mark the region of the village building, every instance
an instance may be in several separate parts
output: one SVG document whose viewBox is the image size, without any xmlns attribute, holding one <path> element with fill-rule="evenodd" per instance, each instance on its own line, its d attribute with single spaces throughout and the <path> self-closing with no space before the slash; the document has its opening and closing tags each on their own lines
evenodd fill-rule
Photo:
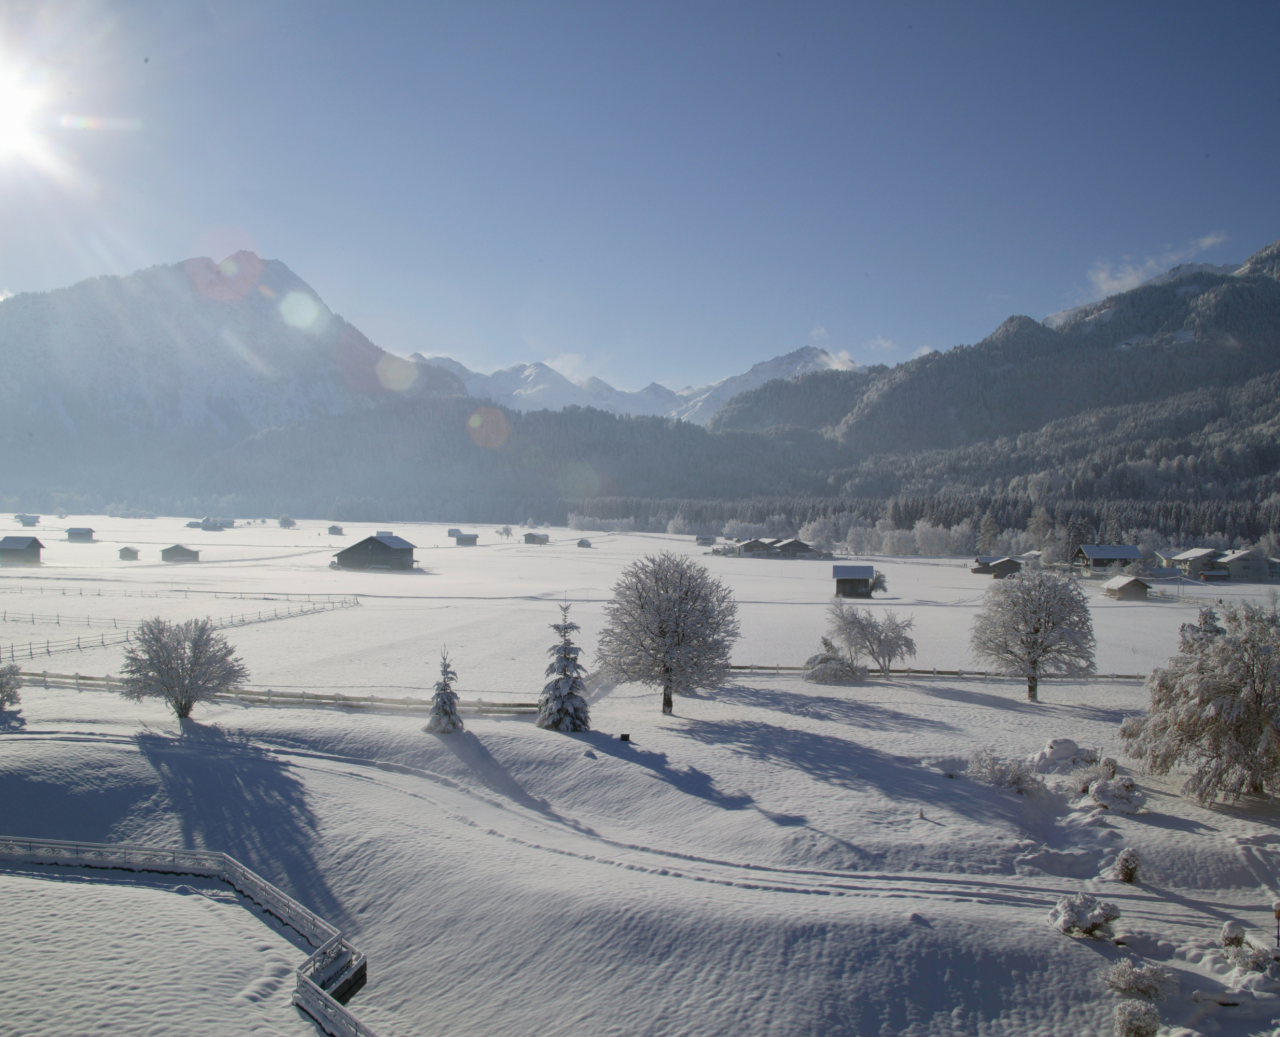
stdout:
<svg viewBox="0 0 1280 1037">
<path fill-rule="evenodd" d="M 450 537 L 455 537 L 460 534 L 461 530 L 455 527 L 450 527 L 447 531 L 446 535 Z"/>
<path fill-rule="evenodd" d="M 845 598 L 871 597 L 871 587 L 875 574 L 874 566 L 848 565 L 833 565 L 833 574 L 836 584 L 835 596 Z"/>
<path fill-rule="evenodd" d="M 972 574 L 983 575 L 992 575 L 993 570 L 991 568 L 992 564 L 1005 556 L 984 555 L 980 555 L 975 558 L 975 564 L 970 570 Z"/>
<path fill-rule="evenodd" d="M 1245 582 L 1270 582 L 1270 569 L 1269 560 L 1261 550 L 1253 548 L 1229 552 L 1216 560 L 1213 567 L 1217 569 L 1224 569 L 1229 573 L 1230 579 Z"/>
<path fill-rule="evenodd" d="M 794 558 L 804 555 L 812 554 L 812 547 L 806 543 L 798 539 L 792 539 L 781 541 L 775 545 L 775 549 L 784 557 Z"/>
<path fill-rule="evenodd" d="M 40 516 L 36 515 L 19 514 L 14 517 L 25 527 L 35 527 L 39 522 Z"/>
<path fill-rule="evenodd" d="M 472 547 L 477 546 L 478 534 L 458 532 L 454 537 L 456 546 L 463 547 Z"/>
<path fill-rule="evenodd" d="M 751 539 L 740 544 L 738 548 L 738 553 L 743 555 L 756 554 L 767 554 L 771 549 L 771 544 L 757 539 Z"/>
<path fill-rule="evenodd" d="M 587 539 L 580 539 L 577 543 L 577 547 L 582 548 L 592 548 L 591 542 Z"/>
<path fill-rule="evenodd" d="M 414 545 L 388 531 L 382 531 L 339 552 L 334 556 L 337 565 L 344 569 L 408 571 L 412 569 L 416 563 L 413 557 Z"/>
<path fill-rule="evenodd" d="M 77 542 L 93 542 L 94 538 L 94 529 L 87 527 L 71 527 L 66 530 L 68 541 Z"/>
<path fill-rule="evenodd" d="M 223 520 L 218 519 L 211 517 L 204 517 L 199 524 L 199 528 L 205 531 L 223 531 L 225 527 Z"/>
<path fill-rule="evenodd" d="M 338 525 L 330 525 L 328 528 L 328 535 L 335 536 L 343 536 L 344 534 L 342 527 Z"/>
<path fill-rule="evenodd" d="M 198 562 L 200 552 L 181 545 L 173 545 L 161 551 L 161 561 L 175 563 Z"/>
<path fill-rule="evenodd" d="M 1103 584 L 1104 593 L 1109 597 L 1119 600 L 1146 600 L 1151 585 L 1138 577 L 1120 575 L 1115 577 Z"/>
<path fill-rule="evenodd" d="M 1197 548 L 1184 551 L 1174 556 L 1173 561 L 1183 575 L 1193 579 L 1200 578 L 1204 570 L 1213 568 L 1214 563 L 1224 553 L 1210 548 Z M 1229 578 L 1229 573 L 1225 575 Z"/>
<path fill-rule="evenodd" d="M 1116 564 L 1123 565 L 1144 561 L 1141 551 L 1136 545 L 1080 545 L 1071 559 L 1071 565 L 1082 564 L 1088 568 L 1102 568 Z"/>
<path fill-rule="evenodd" d="M 41 552 L 44 546 L 37 538 L 28 536 L 6 536 L 0 539 L 0 565 L 8 566 L 21 565 L 41 565 Z"/>
<path fill-rule="evenodd" d="M 1018 560 L 1011 557 L 1002 557 L 991 562 L 989 568 L 994 579 L 1003 579 L 1020 572 L 1023 564 Z"/>
<path fill-rule="evenodd" d="M 695 538 L 696 545 L 705 547 L 714 546 L 717 540 L 716 536 L 709 534 L 698 534 Z"/>
<path fill-rule="evenodd" d="M 549 534 L 533 533 L 524 533 L 524 544 L 545 545 L 549 543 Z"/>
<path fill-rule="evenodd" d="M 139 553 L 138 549 L 127 546 L 119 549 L 119 556 L 120 560 L 134 561 L 139 559 Z"/>
</svg>

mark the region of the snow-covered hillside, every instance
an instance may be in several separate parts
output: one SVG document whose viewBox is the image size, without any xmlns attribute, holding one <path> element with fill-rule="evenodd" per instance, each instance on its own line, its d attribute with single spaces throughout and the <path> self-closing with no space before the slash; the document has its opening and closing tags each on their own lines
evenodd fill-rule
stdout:
<svg viewBox="0 0 1280 1037">
<path fill-rule="evenodd" d="M 437 365 L 460 377 L 470 394 L 518 410 L 558 410 L 571 405 L 594 407 L 621 414 L 666 416 L 705 425 L 732 397 L 775 379 L 784 379 L 816 371 L 853 369 L 856 365 L 821 348 L 808 346 L 754 365 L 746 372 L 706 385 L 672 390 L 655 382 L 638 391 L 617 390 L 596 376 L 575 383 L 542 362 L 516 365 L 484 376 L 447 357 L 425 357 L 416 353 L 409 358 L 418 363 Z"/>
<path fill-rule="evenodd" d="M 1273 981 L 1234 972 L 1217 943 L 1223 920 L 1238 919 L 1265 943 L 1279 879 L 1274 807 L 1259 803 L 1205 811 L 1175 795 L 1176 782 L 1137 778 L 1149 796 L 1144 813 L 1114 816 L 1078 809 L 1064 792 L 1028 798 L 973 780 L 964 759 L 982 747 L 1025 758 L 1060 736 L 1118 756 L 1117 724 L 1146 703 L 1138 682 L 1046 683 L 1035 705 L 1016 681 L 919 677 L 821 688 L 784 673 L 740 672 L 723 689 L 677 700 L 676 717 L 663 717 L 652 689 L 594 684 L 591 733 L 569 736 L 537 730 L 527 718 L 467 717 L 463 735 L 424 735 L 422 717 L 356 710 L 205 706 L 183 727 L 159 708 L 99 692 L 24 687 L 21 708 L 0 724 L 0 830 L 39 837 L 213 847 L 233 854 L 341 927 L 369 956 L 370 982 L 349 1007 L 384 1037 L 426 1033 L 613 1035 L 1110 1037 L 1114 995 L 1100 982 L 1100 968 L 1127 959 L 1167 965 L 1181 986 L 1160 1008 L 1174 1035 L 1275 1033 Z M 41 634 L 85 631 L 84 652 L 21 663 L 29 669 L 98 674 L 119 668 L 118 650 L 89 647 L 92 636 L 158 613 L 175 618 L 283 609 L 309 594 L 360 594 L 362 606 L 228 630 L 260 687 L 424 696 L 446 644 L 466 698 L 529 702 L 540 688 L 558 602 L 570 600 L 590 666 L 609 588 L 629 561 L 660 548 L 696 554 L 735 590 L 744 629 L 734 662 L 796 664 L 816 645 L 831 584 L 830 563 L 708 557 L 684 537 L 596 534 L 583 550 L 574 531 L 552 529 L 546 547 L 511 543 L 482 528 L 479 548 L 454 548 L 443 525 L 387 524 L 419 547 L 419 575 L 330 571 L 329 554 L 373 530 L 362 526 L 331 538 L 324 522 L 189 532 L 175 519 L 119 520 L 87 515 L 66 522 L 95 527 L 100 543 L 75 545 L 48 534 L 47 566 L 0 576 L 0 642 L 9 654 Z M 954 562 L 877 560 L 890 588 L 868 606 L 915 616 L 920 668 L 964 666 L 969 623 L 989 582 Z M 1089 585 L 1102 673 L 1145 671 L 1168 655 L 1199 600 L 1111 601 Z M 1045 923 L 1057 896 L 1084 890 L 1120 906 L 1113 940 L 1065 938 Z M 118 917 L 121 896 L 65 904 L 34 886 L 42 871 L 26 868 L 16 893 L 96 920 Z M 225 1032 L 295 1032 L 284 1003 L 270 991 Z M 118 1032 L 143 1032 L 156 1015 L 126 987 L 102 985 Z M 1123 846 L 1139 850 L 1143 871 L 1133 887 L 1102 877 Z M 202 563 L 178 567 L 154 561 L 159 547 L 196 536 Z M 238 975 L 268 974 L 279 955 L 269 938 L 237 960 Z M 210 957 L 237 953 L 223 922 L 191 931 Z M 171 943 L 189 909 L 155 910 Z M 1259 597 L 1264 588 L 1234 585 L 1205 593 Z M 139 563 L 118 561 L 123 542 L 143 550 Z M 200 1025 L 169 1014 L 170 1033 Z"/>
</svg>

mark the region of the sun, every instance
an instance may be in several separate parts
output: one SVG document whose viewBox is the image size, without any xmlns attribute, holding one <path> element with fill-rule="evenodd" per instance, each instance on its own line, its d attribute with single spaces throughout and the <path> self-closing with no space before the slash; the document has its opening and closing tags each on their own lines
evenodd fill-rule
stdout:
<svg viewBox="0 0 1280 1037">
<path fill-rule="evenodd" d="M 44 145 L 35 130 L 36 117 L 44 99 L 40 91 L 26 84 L 10 69 L 0 66 L 0 162 L 21 158 L 38 161 Z"/>
</svg>

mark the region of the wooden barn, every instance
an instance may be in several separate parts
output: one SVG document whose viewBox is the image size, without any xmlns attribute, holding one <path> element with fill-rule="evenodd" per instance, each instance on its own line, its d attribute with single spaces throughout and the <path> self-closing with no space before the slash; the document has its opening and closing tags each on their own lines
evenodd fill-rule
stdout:
<svg viewBox="0 0 1280 1037">
<path fill-rule="evenodd" d="M 332 536 L 344 536 L 343 528 L 338 525 L 330 525 L 328 528 L 328 534 Z"/>
<path fill-rule="evenodd" d="M 767 554 L 771 549 L 771 545 L 764 541 L 757 539 L 751 539 L 740 544 L 738 548 L 738 553 L 743 555 L 758 554 Z"/>
<path fill-rule="evenodd" d="M 697 546 L 714 546 L 717 540 L 716 536 L 709 534 L 700 534 L 695 536 L 695 542 Z"/>
<path fill-rule="evenodd" d="M 1021 571 L 1023 565 L 1019 560 L 1009 557 L 1004 557 L 995 560 L 990 563 L 991 576 L 995 579 L 1004 579 Z"/>
<path fill-rule="evenodd" d="M 993 571 L 991 567 L 993 563 L 1001 559 L 1001 556 L 981 555 L 975 558 L 975 564 L 970 570 L 972 574 L 981 575 L 992 575 Z"/>
<path fill-rule="evenodd" d="M 36 515 L 19 514 L 14 517 L 25 527 L 35 527 L 39 522 L 40 516 Z"/>
<path fill-rule="evenodd" d="M 1071 565 L 1082 564 L 1087 568 L 1102 568 L 1115 564 L 1123 565 L 1144 561 L 1143 556 L 1139 548 L 1133 545 L 1080 545 L 1071 559 Z"/>
<path fill-rule="evenodd" d="M 456 546 L 461 547 L 472 547 L 477 546 L 478 538 L 478 534 L 458 532 L 454 536 Z"/>
<path fill-rule="evenodd" d="M 120 560 L 134 561 L 139 559 L 139 553 L 138 549 L 127 546 L 119 549 L 119 556 Z"/>
<path fill-rule="evenodd" d="M 836 582 L 835 596 L 845 598 L 871 597 L 871 586 L 874 579 L 875 571 L 873 566 L 835 565 L 833 569 L 833 577 Z"/>
<path fill-rule="evenodd" d="M 783 557 L 794 558 L 812 553 L 812 547 L 806 543 L 798 539 L 794 538 L 778 542 L 774 547 Z"/>
<path fill-rule="evenodd" d="M 549 534 L 535 533 L 524 533 L 524 540 L 525 544 L 541 545 L 545 545 L 549 543 Z"/>
<path fill-rule="evenodd" d="M 8 566 L 23 565 L 41 565 L 41 552 L 44 546 L 37 538 L 28 536 L 6 536 L 0 539 L 0 565 Z"/>
<path fill-rule="evenodd" d="M 1103 584 L 1103 589 L 1107 596 L 1119 600 L 1146 600 L 1151 585 L 1139 578 L 1128 576 L 1118 576 Z"/>
<path fill-rule="evenodd" d="M 71 527 L 66 530 L 68 541 L 77 542 L 93 542 L 94 538 L 94 529 L 87 527 Z"/>
<path fill-rule="evenodd" d="M 413 557 L 414 545 L 390 532 L 383 531 L 374 536 L 369 537 L 336 554 L 335 559 L 339 567 L 347 569 L 408 571 L 416 564 Z"/>
<path fill-rule="evenodd" d="M 173 563 L 198 562 L 200 552 L 181 545 L 173 545 L 162 550 L 161 555 L 162 561 Z"/>
<path fill-rule="evenodd" d="M 587 539 L 580 539 L 577 543 L 578 548 L 592 548 L 591 542 Z"/>
</svg>

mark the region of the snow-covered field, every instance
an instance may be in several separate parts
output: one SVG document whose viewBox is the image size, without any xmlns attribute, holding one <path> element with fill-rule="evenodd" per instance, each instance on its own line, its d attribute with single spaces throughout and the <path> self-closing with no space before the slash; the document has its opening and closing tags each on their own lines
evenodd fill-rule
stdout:
<svg viewBox="0 0 1280 1037">
<path fill-rule="evenodd" d="M 925 678 L 820 688 L 786 674 L 744 674 L 718 692 L 677 700 L 675 717 L 661 717 L 656 692 L 631 685 L 593 691 L 593 733 L 570 737 L 539 731 L 528 718 L 468 718 L 465 735 L 426 736 L 422 718 L 328 709 L 203 706 L 183 729 L 159 707 L 100 693 L 30 687 L 0 734 L 0 832 L 41 837 L 209 847 L 229 852 L 337 924 L 370 958 L 370 982 L 349 1007 L 382 1034 L 831 1034 L 1110 1034 L 1113 1002 L 1097 971 L 1133 952 L 1177 971 L 1182 992 L 1161 1006 L 1166 1022 L 1200 1033 L 1273 1033 L 1280 1006 L 1264 993 L 1221 996 L 1234 977 L 1212 948 L 1224 919 L 1241 920 L 1263 941 L 1273 925 L 1280 814 L 1266 804 L 1202 810 L 1176 796 L 1177 783 L 1144 780 L 1148 809 L 1134 816 L 1091 817 L 1058 795 L 1029 800 L 964 777 L 962 760 L 979 747 L 1024 757 L 1059 736 L 1119 757 L 1117 724 L 1146 701 L 1138 682 L 1047 683 L 1035 705 L 1016 682 Z M 118 669 L 119 648 L 32 659 L 36 643 L 124 628 L 147 616 L 248 615 L 318 596 L 360 596 L 361 607 L 229 630 L 258 686 L 325 691 L 420 694 L 430 687 L 442 645 L 456 662 L 462 696 L 530 700 L 538 693 L 557 602 L 571 600 L 589 665 L 609 588 L 629 560 L 663 548 L 703 555 L 686 537 L 584 534 L 552 530 L 548 547 L 503 542 L 482 527 L 480 548 L 454 548 L 442 525 L 384 524 L 417 545 L 423 574 L 357 574 L 327 569 L 330 554 L 375 530 L 358 525 L 331 539 L 319 521 L 201 533 L 173 519 L 115 520 L 93 515 L 64 522 L 97 528 L 98 544 L 69 544 L 44 531 L 45 566 L 0 571 L 0 645 L 27 669 L 98 675 Z M 704 558 L 737 594 L 743 631 L 734 662 L 796 666 L 815 650 L 831 588 L 830 563 Z M 870 606 L 915 616 L 920 668 L 974 667 L 967 650 L 968 625 L 989 582 L 954 560 L 879 560 L 890 589 Z M 137 917 L 154 918 L 167 947 L 190 914 L 164 882 L 118 886 L 39 879 L 29 869 L 0 883 L 31 934 L 40 901 L 136 945 Z M 1115 604 L 1090 590 L 1102 672 L 1146 672 L 1173 652 L 1179 624 L 1195 618 L 1194 600 Z M 242 1006 L 235 996 L 281 956 L 292 965 L 306 955 L 264 927 L 260 945 L 193 994 L 192 1024 L 214 1017 L 203 998 L 243 1013 L 218 1032 L 300 1026 L 288 1009 L 267 1019 L 272 996 Z M 1044 920 L 1057 895 L 1082 889 L 1121 905 L 1120 945 L 1060 936 Z M 123 1033 L 174 1028 L 177 999 L 145 999 L 85 980 Z M 1097 876 L 1123 845 L 1142 853 L 1142 883 L 1130 887 Z M 190 918 L 192 950 L 219 956 L 237 940 L 201 916 Z M 94 941 L 60 935 L 67 975 L 77 975 Z M 161 565 L 158 550 L 175 542 L 201 549 L 199 565 Z M 1265 597 L 1266 587 L 1212 587 L 1212 596 Z M 121 544 L 141 548 L 141 562 L 118 561 Z"/>
</svg>

